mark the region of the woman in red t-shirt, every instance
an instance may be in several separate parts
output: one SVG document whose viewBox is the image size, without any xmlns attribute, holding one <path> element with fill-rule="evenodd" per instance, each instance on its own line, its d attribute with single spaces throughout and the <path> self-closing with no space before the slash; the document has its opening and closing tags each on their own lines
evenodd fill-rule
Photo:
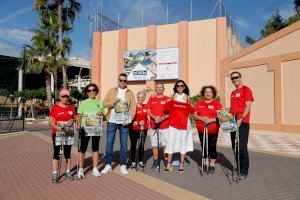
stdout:
<svg viewBox="0 0 300 200">
<path fill-rule="evenodd" d="M 197 121 L 196 126 L 198 130 L 200 141 L 203 148 L 203 138 L 204 128 L 205 124 L 208 124 L 208 155 L 209 159 L 210 163 L 208 167 L 208 172 L 210 173 L 214 173 L 215 171 L 215 166 L 217 155 L 216 147 L 219 129 L 219 125 L 217 117 L 217 110 L 221 110 L 222 106 L 215 98 L 217 94 L 215 87 L 211 86 L 205 86 L 201 89 L 200 93 L 203 98 L 204 99 L 196 103 L 194 107 L 195 109 L 194 117 Z M 205 161 L 204 163 L 206 163 L 207 156 L 205 153 L 204 155 Z M 206 172 L 207 167 L 205 164 L 203 168 Z M 206 149 L 203 151 L 206 152 Z"/>
<path fill-rule="evenodd" d="M 169 133 L 167 139 L 166 152 L 168 155 L 168 162 L 164 172 L 168 172 L 172 170 L 172 159 L 173 153 L 180 152 L 180 161 L 179 172 L 183 172 L 184 168 L 185 154 L 188 152 L 193 151 L 192 131 L 192 127 L 189 119 L 189 115 L 193 113 L 193 108 L 190 104 L 189 95 L 189 90 L 187 84 L 183 80 L 179 80 L 175 83 L 174 90 L 174 94 L 170 97 L 170 101 L 166 103 L 166 109 L 169 114 Z"/>
<path fill-rule="evenodd" d="M 137 166 L 135 155 L 137 142 L 141 135 L 141 140 L 138 149 L 139 147 L 139 159 L 138 157 L 139 166 L 143 169 L 145 169 L 144 158 L 143 160 L 144 154 L 144 149 L 145 139 L 147 135 L 147 132 L 149 124 L 147 114 L 147 109 L 145 104 L 143 104 L 145 100 L 146 96 L 146 92 L 141 91 L 137 93 L 137 105 L 136 114 L 130 127 L 129 134 L 130 139 L 131 143 L 130 151 L 131 155 L 131 162 L 132 160 L 131 168 L 136 168 Z"/>
<path fill-rule="evenodd" d="M 56 135 L 58 134 L 62 134 L 65 132 L 64 128 L 58 125 L 58 122 L 64 122 L 67 126 L 71 126 L 74 123 L 75 119 L 76 113 L 75 109 L 73 105 L 69 105 L 70 92 L 66 89 L 62 89 L 59 93 L 59 100 L 58 104 L 54 105 L 51 109 L 49 117 L 49 124 L 52 128 L 52 137 L 54 153 L 53 155 L 52 168 L 53 171 L 52 176 L 52 181 L 53 183 L 57 183 L 59 177 L 57 172 L 58 168 L 58 164 L 60 149 L 60 145 L 56 146 Z M 65 175 L 67 180 L 74 180 L 71 171 L 70 173 L 71 165 L 71 149 L 72 145 L 64 145 L 64 156 L 66 160 L 66 170 L 67 170 Z"/>
</svg>

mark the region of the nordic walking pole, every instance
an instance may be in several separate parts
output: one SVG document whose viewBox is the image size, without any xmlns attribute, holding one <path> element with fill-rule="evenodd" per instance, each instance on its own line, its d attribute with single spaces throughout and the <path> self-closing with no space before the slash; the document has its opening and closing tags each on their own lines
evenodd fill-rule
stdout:
<svg viewBox="0 0 300 200">
<path fill-rule="evenodd" d="M 155 123 L 155 130 L 157 137 L 157 141 L 158 155 L 158 160 L 159 174 L 160 172 L 160 166 L 159 151 L 159 123 Z"/>
<path fill-rule="evenodd" d="M 78 176 L 79 169 L 79 165 L 81 161 L 81 157 L 80 153 L 81 149 L 80 151 L 81 147 L 81 137 L 80 130 L 78 127 L 77 131 L 78 129 L 77 133 L 78 131 L 78 141 L 77 142 L 78 146 L 76 147 L 78 147 L 77 160 L 77 174 Z"/>
<path fill-rule="evenodd" d="M 140 145 L 142 144 L 143 146 L 142 141 L 143 128 L 144 130 L 143 125 L 141 125 L 140 136 L 139 135 L 139 140 L 136 150 L 138 149 L 137 155 L 136 158 L 136 171 L 138 171 L 139 164 L 138 163 L 140 159 L 139 157 Z"/>
<path fill-rule="evenodd" d="M 201 170 L 201 175 L 202 177 L 204 170 L 203 172 L 204 165 L 204 161 L 205 161 L 204 157 L 205 153 L 204 155 L 205 147 L 206 133 L 206 128 L 204 127 L 203 135 L 202 142 L 202 155 Z"/>
<path fill-rule="evenodd" d="M 239 144 L 240 146 L 239 141 L 239 127 L 237 127 L 236 135 L 236 139 L 237 143 L 236 141 L 237 145 L 236 143 L 237 153 L 237 171 L 238 169 L 237 174 L 237 184 L 240 179 L 240 155 Z"/>
<path fill-rule="evenodd" d="M 60 146 L 59 156 L 58 171 L 58 177 L 60 177 L 61 173 L 61 166 L 63 155 L 64 148 L 63 144 L 64 136 L 62 136 L 62 138 Z"/>
<path fill-rule="evenodd" d="M 205 124 L 206 134 L 206 170 L 208 174 L 209 161 L 208 154 L 208 124 Z"/>
</svg>

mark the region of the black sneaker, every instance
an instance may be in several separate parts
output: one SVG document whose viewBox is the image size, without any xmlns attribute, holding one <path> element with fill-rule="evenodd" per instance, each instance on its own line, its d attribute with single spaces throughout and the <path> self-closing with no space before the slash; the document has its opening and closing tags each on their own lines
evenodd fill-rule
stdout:
<svg viewBox="0 0 300 200">
<path fill-rule="evenodd" d="M 211 165 L 210 165 L 208 169 L 208 173 L 211 174 L 215 173 L 215 166 Z"/>
<path fill-rule="evenodd" d="M 146 165 L 141 161 L 139 163 L 139 167 L 143 170 L 147 169 L 146 168 Z"/>
<path fill-rule="evenodd" d="M 203 170 L 202 168 L 203 172 L 207 172 L 207 165 L 205 164 L 203 164 Z"/>
</svg>

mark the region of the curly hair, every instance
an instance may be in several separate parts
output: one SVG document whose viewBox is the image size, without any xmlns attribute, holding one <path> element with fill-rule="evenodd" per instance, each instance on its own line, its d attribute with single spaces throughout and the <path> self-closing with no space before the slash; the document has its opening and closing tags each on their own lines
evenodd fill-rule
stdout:
<svg viewBox="0 0 300 200">
<path fill-rule="evenodd" d="M 96 84 L 92 83 L 88 84 L 84 89 L 84 91 L 87 95 L 88 92 L 88 90 L 90 87 L 94 87 L 96 91 L 96 94 L 98 94 L 99 90 L 98 86 Z"/>
<path fill-rule="evenodd" d="M 213 94 L 213 98 L 215 98 L 217 95 L 217 91 L 215 87 L 211 85 L 207 85 L 209 86 L 203 86 L 201 89 L 200 94 L 203 98 L 204 96 L 205 90 L 209 88 L 209 90 L 210 88 Z"/>
<path fill-rule="evenodd" d="M 178 93 L 177 86 L 178 83 L 183 83 L 184 87 L 183 93 L 186 93 L 184 94 L 189 95 L 190 91 L 189 93 L 189 89 L 186 83 L 182 80 L 177 80 L 177 81 L 174 86 L 173 89 L 174 93 Z"/>
</svg>

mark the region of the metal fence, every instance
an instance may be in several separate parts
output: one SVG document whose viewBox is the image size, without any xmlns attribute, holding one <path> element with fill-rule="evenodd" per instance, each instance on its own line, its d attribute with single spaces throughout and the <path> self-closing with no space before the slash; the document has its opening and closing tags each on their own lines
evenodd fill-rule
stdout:
<svg viewBox="0 0 300 200">
<path fill-rule="evenodd" d="M 155 7 L 148 7 L 146 6 L 139 9 L 123 11 L 109 12 L 104 8 L 101 8 L 99 12 L 97 12 L 92 16 L 90 14 L 88 18 L 90 22 L 90 28 L 95 31 L 99 31 L 103 32 L 108 31 L 117 30 L 121 28 L 130 28 L 145 27 L 151 25 L 159 25 L 176 23 L 180 21 L 190 21 L 201 20 L 219 17 L 226 17 L 228 26 L 233 28 L 233 18 L 228 12 L 225 6 L 223 5 L 221 0 L 188 0 L 188 1 L 179 3 L 175 3 L 161 4 Z"/>
<path fill-rule="evenodd" d="M 22 110 L 22 104 L 21 99 L 14 95 L 19 89 L 20 80 L 22 84 L 24 79 L 22 69 L 23 60 L 21 55 L 23 50 L 22 47 L 12 43 L 0 37 L 0 46 L 1 44 L 0 53 L 0 134 L 10 132 L 20 131 L 24 130 L 24 118 Z"/>
</svg>

